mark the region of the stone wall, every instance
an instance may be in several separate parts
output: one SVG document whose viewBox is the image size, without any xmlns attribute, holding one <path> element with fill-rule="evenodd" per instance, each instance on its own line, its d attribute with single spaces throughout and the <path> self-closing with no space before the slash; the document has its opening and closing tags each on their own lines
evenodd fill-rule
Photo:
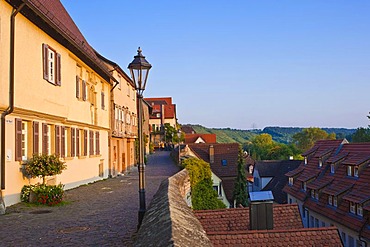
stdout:
<svg viewBox="0 0 370 247">
<path fill-rule="evenodd" d="M 168 179 L 164 180 L 161 184 L 150 205 L 146 213 L 141 226 L 136 237 L 135 246 L 212 246 L 212 245 L 199 221 L 197 219 L 185 201 L 185 199 L 190 189 L 190 183 L 188 173 L 186 169 L 184 169 Z"/>
</svg>

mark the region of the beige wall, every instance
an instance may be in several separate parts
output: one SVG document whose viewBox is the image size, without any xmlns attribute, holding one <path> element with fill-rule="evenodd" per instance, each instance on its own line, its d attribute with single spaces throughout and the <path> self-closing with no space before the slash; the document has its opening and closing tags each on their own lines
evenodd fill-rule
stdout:
<svg viewBox="0 0 370 247">
<path fill-rule="evenodd" d="M 95 181 L 108 176 L 108 139 L 110 124 L 109 116 L 110 112 L 109 93 L 111 86 L 89 67 L 68 50 L 38 28 L 19 13 L 16 18 L 15 67 L 15 111 L 6 117 L 6 140 L 5 145 L 6 155 L 6 188 L 2 191 L 6 207 L 19 201 L 20 190 L 24 185 L 37 182 L 37 179 L 30 180 L 24 177 L 21 172 L 22 162 L 15 161 L 15 118 L 20 118 L 31 125 L 33 121 L 50 124 L 51 128 L 56 125 L 94 131 L 99 133 L 100 154 L 65 158 L 67 169 L 62 174 L 50 179 L 50 183 L 64 183 L 66 189 L 72 188 L 85 183 Z M 12 10 L 5 1 L 0 1 L 0 8 L 0 89 L 0 110 L 3 111 L 8 105 L 9 62 L 9 21 Z M 61 55 L 61 75 L 62 81 L 61 86 L 56 86 L 43 79 L 43 67 L 42 46 L 44 42 L 54 49 Z M 96 100 L 93 106 L 89 100 L 85 101 L 76 98 L 76 64 L 82 67 L 82 78 L 91 83 L 94 88 Z M 105 92 L 105 109 L 101 109 L 101 92 Z M 42 139 L 40 134 L 39 141 L 39 151 L 41 152 Z M 54 151 L 54 144 L 51 144 L 52 154 Z M 32 156 L 32 151 L 28 151 L 28 157 Z M 32 149 L 32 143 L 28 142 L 29 148 Z M 87 79 L 87 72 L 91 74 Z M 50 143 L 54 143 L 53 136 Z"/>
</svg>

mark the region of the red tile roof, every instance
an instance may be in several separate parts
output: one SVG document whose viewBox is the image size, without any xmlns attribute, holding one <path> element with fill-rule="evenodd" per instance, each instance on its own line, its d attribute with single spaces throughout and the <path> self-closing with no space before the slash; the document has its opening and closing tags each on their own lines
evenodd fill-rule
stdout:
<svg viewBox="0 0 370 247">
<path fill-rule="evenodd" d="M 196 154 L 198 158 L 203 159 L 205 162 L 210 163 L 209 154 L 209 149 L 212 144 L 214 151 L 214 163 L 210 164 L 212 172 L 217 176 L 223 181 L 222 185 L 227 199 L 232 203 L 233 197 L 233 193 L 235 181 L 237 174 L 237 164 L 239 149 L 239 143 L 215 143 L 211 144 L 207 143 L 194 143 L 192 144 L 188 144 L 188 147 Z M 222 160 L 226 160 L 226 165 L 222 165 Z M 247 159 L 249 161 L 251 160 Z"/>
<path fill-rule="evenodd" d="M 328 247 L 336 247 L 343 246 L 340 239 L 339 234 L 337 229 L 333 227 L 329 227 L 325 228 L 309 228 L 285 230 L 245 231 L 229 233 L 231 232 L 214 232 L 206 233 L 215 247 L 222 246 L 262 246 L 260 247 L 269 246 L 273 247 L 278 246 L 286 246 L 299 247 L 303 246 Z"/>
<path fill-rule="evenodd" d="M 370 143 L 354 143 L 330 142 L 326 141 L 324 142 L 317 142 L 310 152 L 306 152 L 308 159 L 307 165 L 301 164 L 297 170 L 298 172 L 293 171 L 285 175 L 293 177 L 294 181 L 292 186 L 286 185 L 283 190 L 292 196 L 303 202 L 303 206 L 322 215 L 361 234 L 361 236 L 370 240 L 370 225 L 365 216 L 370 213 L 368 210 L 370 203 Z M 356 215 L 350 212 L 350 202 L 356 203 L 362 205 L 364 211 L 363 216 Z M 328 158 L 323 160 L 322 167 L 318 167 L 318 154 L 322 154 L 324 150 L 327 150 L 332 147 L 333 149 Z M 358 177 L 347 175 L 347 166 L 358 166 Z M 328 204 L 329 196 L 336 196 L 338 204 L 337 207 Z M 312 189 L 319 191 L 319 199 L 313 199 L 310 195 Z M 307 190 L 305 193 L 301 188 L 302 181 L 307 183 Z M 334 173 L 331 173 L 331 165 L 334 165 Z M 336 143 L 337 147 L 329 146 Z"/>
<path fill-rule="evenodd" d="M 216 143 L 216 134 L 185 134 L 185 144 L 194 143 L 200 138 L 206 143 Z"/>
<path fill-rule="evenodd" d="M 194 211 L 194 213 L 198 219 L 201 223 L 203 227 L 206 232 L 238 231 L 242 231 L 249 230 L 249 207 L 245 208 L 234 208 L 230 209 L 210 210 L 204 210 Z M 301 228 L 303 227 L 301 219 L 298 208 L 297 204 L 273 204 L 274 230 L 292 229 Z"/>
<path fill-rule="evenodd" d="M 152 109 L 152 113 L 150 116 L 151 119 L 157 119 L 163 117 L 161 116 L 157 117 L 157 113 L 162 113 L 162 106 L 163 108 L 163 115 L 165 119 L 172 119 L 176 117 L 176 104 L 172 104 L 172 98 L 170 97 L 164 97 L 162 98 L 145 98 L 144 100 L 148 102 L 148 104 L 152 106 L 153 110 Z"/>
</svg>

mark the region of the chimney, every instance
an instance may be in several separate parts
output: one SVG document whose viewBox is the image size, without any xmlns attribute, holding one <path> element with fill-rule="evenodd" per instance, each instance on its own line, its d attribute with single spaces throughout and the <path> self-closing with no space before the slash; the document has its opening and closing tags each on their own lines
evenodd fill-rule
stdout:
<svg viewBox="0 0 370 247">
<path fill-rule="evenodd" d="M 249 192 L 250 200 L 249 214 L 250 218 L 250 230 L 269 230 L 273 229 L 273 202 L 274 198 L 272 192 L 273 191 L 260 191 L 256 192 Z"/>
<path fill-rule="evenodd" d="M 214 162 L 214 149 L 213 145 L 210 145 L 209 148 L 209 156 L 210 164 L 213 164 Z"/>
</svg>

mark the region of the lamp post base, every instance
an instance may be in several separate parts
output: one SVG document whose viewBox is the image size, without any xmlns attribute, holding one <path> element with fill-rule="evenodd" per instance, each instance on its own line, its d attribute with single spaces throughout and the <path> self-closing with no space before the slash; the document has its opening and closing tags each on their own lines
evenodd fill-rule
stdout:
<svg viewBox="0 0 370 247">
<path fill-rule="evenodd" d="M 139 195 L 140 207 L 138 213 L 138 224 L 137 229 L 139 229 L 142 223 L 142 221 L 146 212 L 145 197 L 145 189 L 140 189 L 139 191 Z"/>
</svg>

